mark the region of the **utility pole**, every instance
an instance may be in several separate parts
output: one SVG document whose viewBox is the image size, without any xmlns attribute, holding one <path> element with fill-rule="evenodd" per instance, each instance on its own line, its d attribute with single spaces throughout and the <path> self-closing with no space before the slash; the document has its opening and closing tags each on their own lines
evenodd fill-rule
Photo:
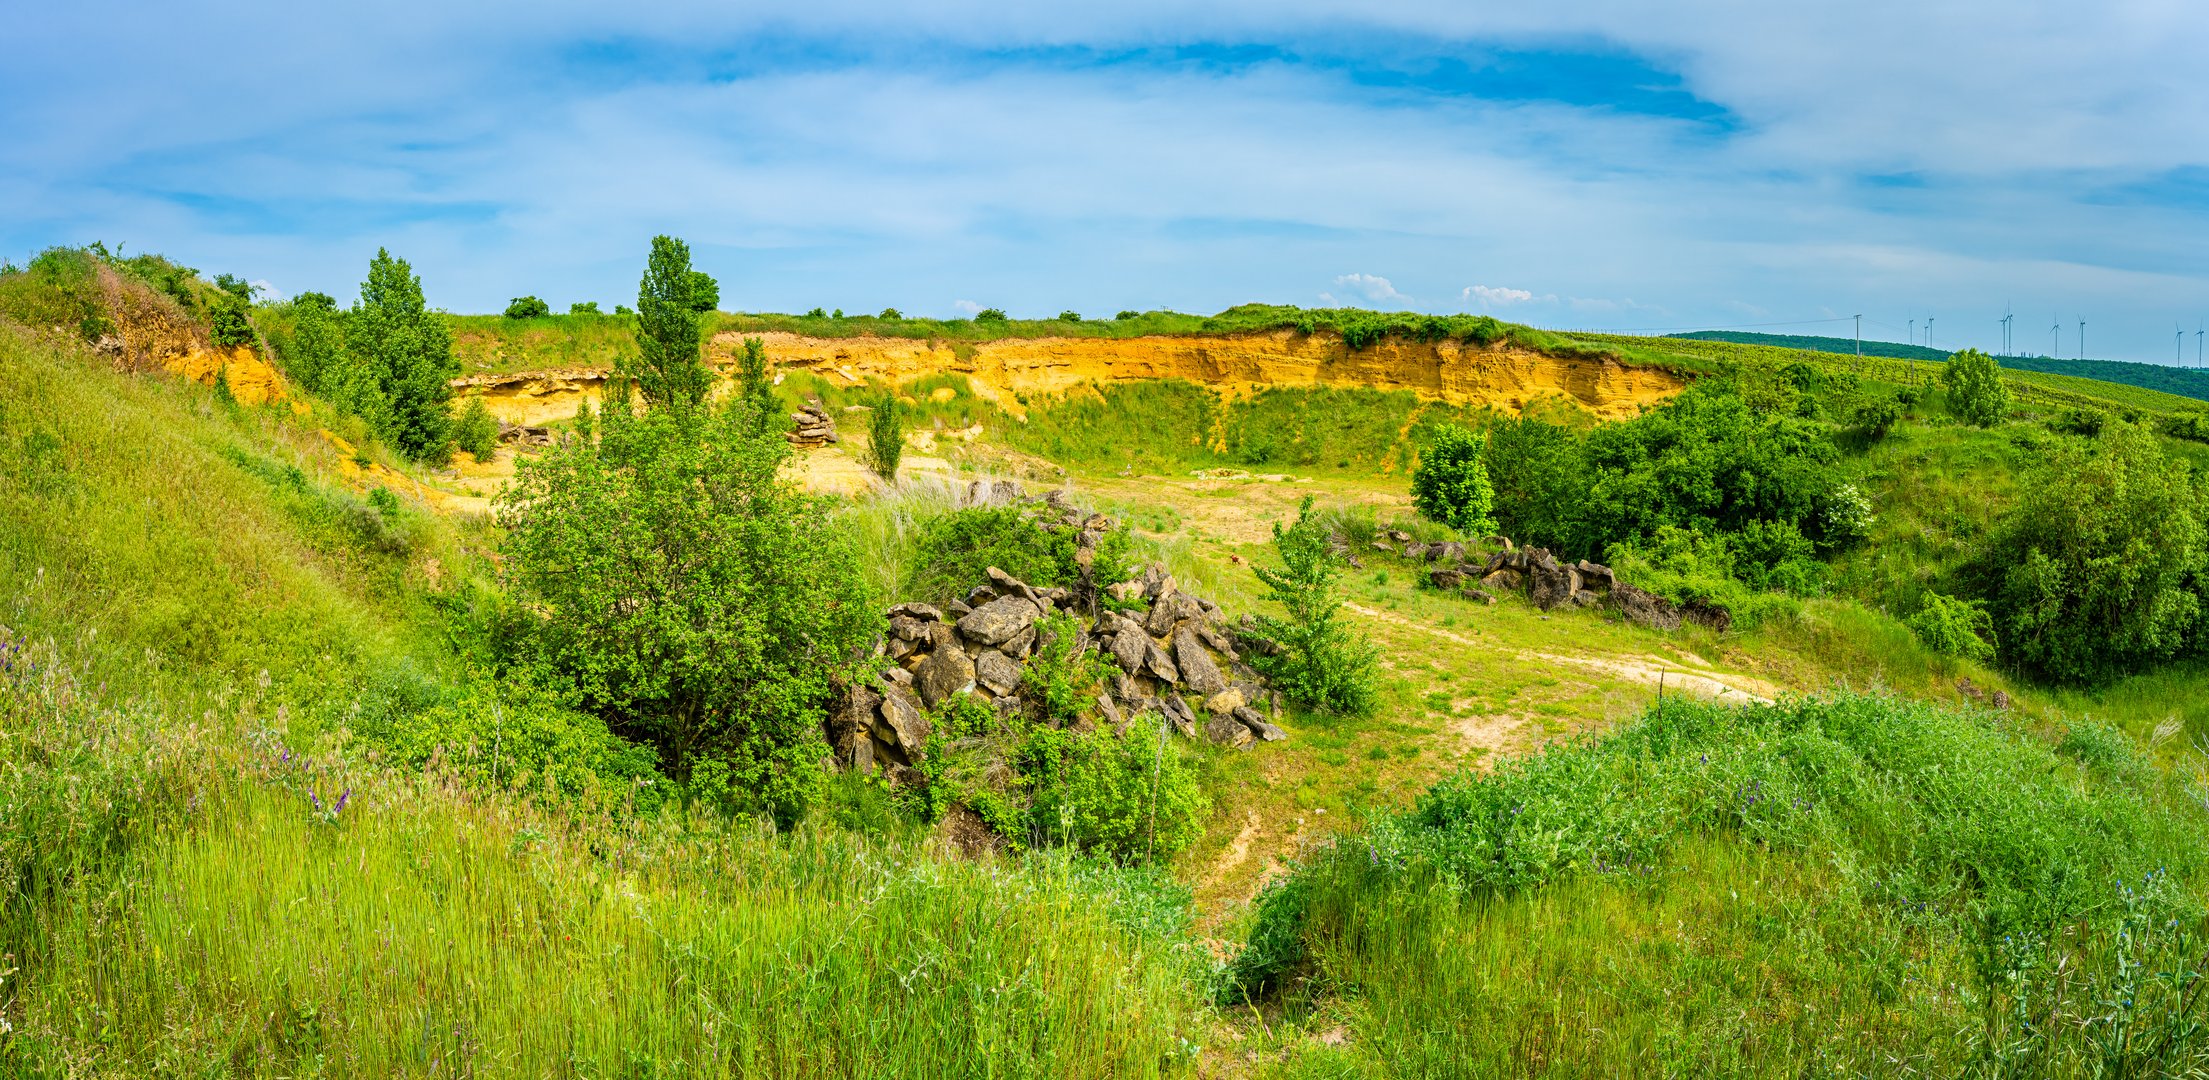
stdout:
<svg viewBox="0 0 2209 1080">
<path fill-rule="evenodd" d="M 1862 356 L 1861 343 L 1861 314 L 1854 315 L 1855 325 L 1855 352 L 1860 362 Z"/>
</svg>

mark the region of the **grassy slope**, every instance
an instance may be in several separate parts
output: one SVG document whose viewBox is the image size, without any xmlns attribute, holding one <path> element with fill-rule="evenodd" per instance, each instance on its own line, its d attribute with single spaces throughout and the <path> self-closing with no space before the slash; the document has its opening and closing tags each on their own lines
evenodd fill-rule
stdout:
<svg viewBox="0 0 2209 1080">
<path fill-rule="evenodd" d="M 2158 364 L 2039 356 L 2011 356 L 1999 358 L 2004 368 L 2068 376 L 2149 389 L 2199 400 L 2209 400 L 2209 372 Z M 1850 339 L 1813 336 L 1774 335 L 1739 332 L 1714 331 L 1677 335 L 1673 337 L 1758 345 L 1787 350 L 1807 350 L 1835 354 L 1855 354 L 1857 343 Z M 1950 352 L 1894 342 L 1862 342 L 1863 353 L 1869 355 L 1944 363 Z"/>
<path fill-rule="evenodd" d="M 259 1075 L 651 1074 L 683 1063 L 785 1074 L 966 1074 L 1034 1068 L 1056 1075 L 1141 1075 L 1172 1068 L 1203 1017 L 1171 943 L 1173 900 L 1062 865 L 945 865 L 900 840 L 868 841 L 833 828 L 785 840 L 715 820 L 581 818 L 518 793 L 472 794 L 435 766 L 418 775 L 379 768 L 345 730 L 359 694 L 393 672 L 455 681 L 432 602 L 475 570 L 467 534 L 406 509 L 404 536 L 338 485 L 332 452 L 283 412 L 231 409 L 200 387 L 117 375 L 79 352 L 1 329 L 0 603 L 9 629 L 0 757 L 10 811 L 0 817 L 0 876 L 11 882 L 0 939 L 14 972 L 0 991 L 0 1070 Z"/>
</svg>

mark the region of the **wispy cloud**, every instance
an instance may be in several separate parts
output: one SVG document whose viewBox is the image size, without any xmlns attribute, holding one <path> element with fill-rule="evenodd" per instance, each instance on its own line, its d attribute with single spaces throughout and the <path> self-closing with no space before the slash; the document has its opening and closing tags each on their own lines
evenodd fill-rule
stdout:
<svg viewBox="0 0 2209 1080">
<path fill-rule="evenodd" d="M 2028 0 L 1991 21 L 1973 8 L 1899 1 L 1744 8 L 1731 0 L 1498 6 L 1412 0 L 1382 8 L 1336 0 L 1001 9 L 966 0 L 819 0 L 807 5 L 598 5 L 552 0 L 521 21 L 494 7 L 397 0 L 372 10 L 251 3 L 208 10 L 93 1 L 29 7 L 10 24 L 16 48 L 0 71 L 0 255 L 99 238 L 174 253 L 193 265 L 349 296 L 377 245 L 409 256 L 442 306 L 491 311 L 515 294 L 615 302 L 633 294 L 648 236 L 683 234 L 733 303 L 747 308 L 1053 312 L 1067 307 L 1215 309 L 1246 300 L 1301 301 L 1326 280 L 1325 303 L 1491 310 L 1511 318 L 1614 324 L 1740 322 L 1739 303 L 1785 318 L 1834 311 L 1924 315 L 1993 337 L 2002 306 L 2085 308 L 2115 355 L 2165 356 L 2169 323 L 2208 306 L 2209 83 L 2170 59 L 2209 50 L 2209 8 L 2147 0 L 2085 6 Z M 174 56 L 239 56 L 219 80 L 175 80 Z M 101 64 L 81 63 L 83 41 L 100 41 Z"/>
</svg>

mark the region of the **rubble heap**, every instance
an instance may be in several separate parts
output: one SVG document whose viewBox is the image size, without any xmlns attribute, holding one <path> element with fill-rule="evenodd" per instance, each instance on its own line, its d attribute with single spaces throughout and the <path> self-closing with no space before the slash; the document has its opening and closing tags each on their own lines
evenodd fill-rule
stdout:
<svg viewBox="0 0 2209 1080">
<path fill-rule="evenodd" d="M 841 441 L 832 420 L 818 401 L 809 401 L 797 412 L 790 414 L 795 427 L 793 431 L 785 434 L 785 439 L 793 445 L 803 448 L 812 448 Z"/>
<path fill-rule="evenodd" d="M 1276 648 L 1230 620 L 1212 600 L 1184 591 L 1162 566 L 1152 565 L 1135 578 L 1101 588 L 1033 587 L 992 566 L 986 582 L 946 606 L 906 602 L 888 608 L 877 652 L 891 663 L 876 681 L 851 689 L 828 723 L 827 733 L 839 763 L 866 772 L 881 769 L 898 778 L 921 757 L 931 730 L 927 713 L 956 695 L 970 695 L 1005 713 L 1041 714 L 1040 704 L 1028 701 L 1022 680 L 1028 663 L 1050 641 L 1044 619 L 1061 611 L 1076 616 L 1074 654 L 1093 653 L 1108 661 L 1110 673 L 1076 728 L 1104 725 L 1121 735 L 1136 717 L 1155 711 L 1184 736 L 1238 749 L 1287 737 L 1273 721 L 1280 711 L 1278 697 L 1245 659 L 1246 651 Z M 1079 528 L 1078 551 L 1088 555 L 1113 521 L 1070 505 L 1058 491 L 1044 496 L 1043 528 Z M 969 497 L 1004 493 L 984 488 Z"/>
<path fill-rule="evenodd" d="M 1562 562 L 1545 548 L 1516 548 L 1507 537 L 1490 537 L 1485 546 L 1496 548 L 1478 562 L 1467 545 L 1456 541 L 1423 545 L 1402 532 L 1391 532 L 1386 539 L 1373 541 L 1375 549 L 1394 553 L 1400 549 L 1405 558 L 1443 564 L 1427 572 L 1427 583 L 1440 590 L 1457 592 L 1480 603 L 1494 604 L 1498 593 L 1523 592 L 1531 603 L 1545 612 L 1560 607 L 1608 607 L 1635 624 L 1676 631 L 1685 621 L 1723 632 L 1731 628 L 1731 614 L 1725 607 L 1694 600 L 1682 605 L 1618 579 L 1610 567 L 1584 560 L 1572 563 Z"/>
</svg>

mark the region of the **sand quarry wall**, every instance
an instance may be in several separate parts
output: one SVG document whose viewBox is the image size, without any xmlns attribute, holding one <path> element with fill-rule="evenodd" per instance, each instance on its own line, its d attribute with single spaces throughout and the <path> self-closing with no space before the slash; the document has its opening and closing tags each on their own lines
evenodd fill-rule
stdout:
<svg viewBox="0 0 2209 1080">
<path fill-rule="evenodd" d="M 1090 384 L 1181 378 L 1237 397 L 1270 387 L 1356 387 L 1411 391 L 1425 398 L 1514 412 L 1544 398 L 1566 398 L 1606 419 L 1630 416 L 1677 393 L 1685 382 L 1672 372 L 1602 359 L 1559 358 L 1516 348 L 1387 340 L 1353 352 L 1334 334 L 1273 333 L 1122 338 L 1029 338 L 970 343 L 898 338 L 814 338 L 786 333 L 759 334 L 777 371 L 805 371 L 850 386 L 874 379 L 900 383 L 943 372 L 965 376 L 977 395 L 1017 415 L 1026 409 L 1015 396 L 1061 395 Z M 599 368 L 464 377 L 453 384 L 463 393 L 482 393 L 492 414 L 510 423 L 539 424 L 572 416 L 581 401 L 594 400 L 607 372 Z M 726 332 L 713 338 L 708 354 L 715 364 L 729 365 L 746 335 Z"/>
</svg>

